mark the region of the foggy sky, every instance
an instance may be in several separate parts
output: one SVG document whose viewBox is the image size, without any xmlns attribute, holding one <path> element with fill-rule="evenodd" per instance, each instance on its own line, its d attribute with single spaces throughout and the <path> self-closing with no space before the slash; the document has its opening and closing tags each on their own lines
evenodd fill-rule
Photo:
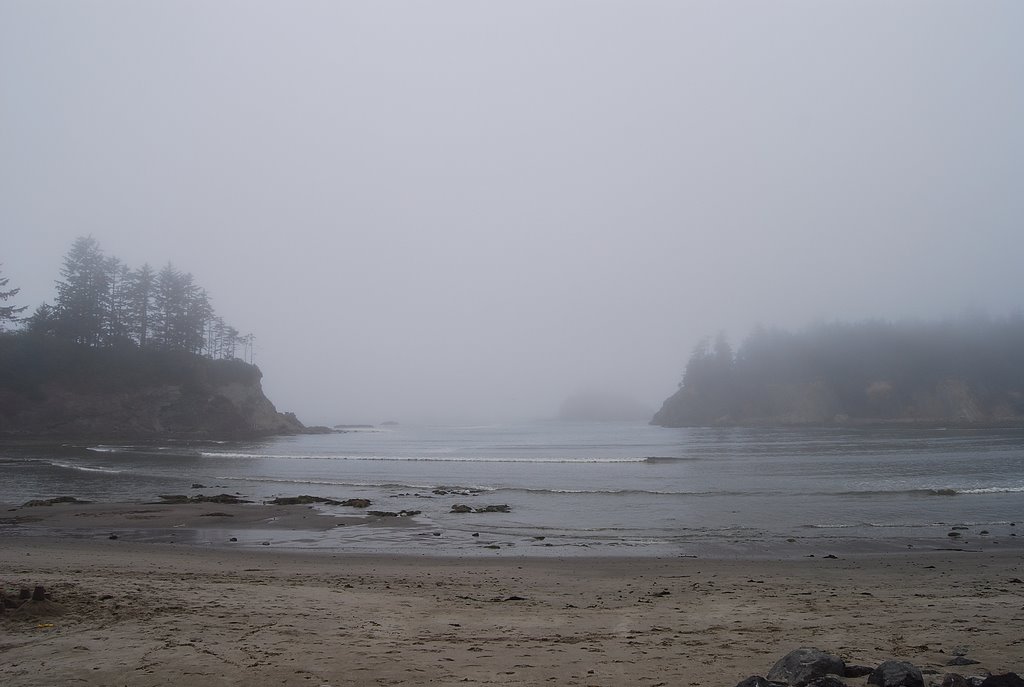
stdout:
<svg viewBox="0 0 1024 687">
<path fill-rule="evenodd" d="M 319 2 L 63 2 L 0 0 L 0 259 L 22 306 L 51 301 L 61 260 L 75 236 L 90 234 L 129 265 L 175 263 L 208 289 L 217 312 L 241 331 L 255 333 L 266 393 L 306 422 L 468 421 L 552 416 L 566 396 L 586 388 L 623 392 L 655 408 L 675 387 L 697 339 L 724 329 L 737 342 L 755 322 L 797 327 L 815 319 L 943 316 L 978 307 L 999 315 L 1021 305 L 1024 288 L 1024 2 L 653 2 L 549 1 Z"/>
</svg>

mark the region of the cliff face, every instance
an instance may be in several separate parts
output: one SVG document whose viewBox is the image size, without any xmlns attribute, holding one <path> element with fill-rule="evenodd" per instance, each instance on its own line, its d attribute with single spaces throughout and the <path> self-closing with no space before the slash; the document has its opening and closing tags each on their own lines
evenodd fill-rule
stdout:
<svg viewBox="0 0 1024 687">
<path fill-rule="evenodd" d="M 904 390 L 892 382 L 884 380 L 873 381 L 861 390 L 845 390 L 841 395 L 823 380 L 803 384 L 766 386 L 758 389 L 744 403 L 736 404 L 726 409 L 707 402 L 706 396 L 699 389 L 683 387 L 665 401 L 662 407 L 653 417 L 651 424 L 669 427 L 767 425 L 863 425 L 880 424 L 985 426 L 1024 425 L 1024 392 L 991 393 L 959 378 L 948 378 L 927 389 Z"/>
<path fill-rule="evenodd" d="M 0 345 L 0 354 L 6 354 L 0 366 L 0 435 L 17 436 L 152 438 L 162 437 L 235 438 L 303 432 L 305 427 L 291 414 L 279 413 L 262 391 L 260 369 L 238 360 L 211 360 L 185 354 L 170 354 L 132 350 L 98 350 L 45 342 L 20 341 L 13 344 L 9 340 Z"/>
</svg>

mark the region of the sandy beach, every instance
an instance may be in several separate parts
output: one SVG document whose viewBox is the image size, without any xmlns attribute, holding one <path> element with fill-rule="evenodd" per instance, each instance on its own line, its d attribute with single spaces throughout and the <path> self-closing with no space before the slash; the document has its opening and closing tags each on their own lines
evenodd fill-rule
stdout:
<svg viewBox="0 0 1024 687">
<path fill-rule="evenodd" d="M 273 547 L 203 548 L 187 544 L 141 543 L 103 537 L 88 539 L 31 533 L 5 537 L 0 549 L 0 584 L 8 595 L 42 584 L 50 595 L 50 602 L 0 615 L 0 685 L 255 685 L 455 684 L 723 685 L 731 687 L 750 674 L 765 675 L 776 659 L 797 646 L 818 646 L 856 664 L 875 665 L 889 658 L 909 659 L 936 683 L 946 671 L 969 675 L 1024 669 L 1024 562 L 1019 552 L 910 552 L 883 556 L 840 555 L 838 558 L 711 560 L 702 558 L 492 558 L 377 556 L 275 550 Z M 137 505 L 94 505 L 97 532 L 132 512 L 156 508 Z M 281 507 L 278 527 L 307 527 L 320 520 L 308 508 Z M 154 525 L 181 519 L 182 513 L 134 512 Z M 980 662 L 961 668 L 946 668 L 956 652 Z"/>
</svg>

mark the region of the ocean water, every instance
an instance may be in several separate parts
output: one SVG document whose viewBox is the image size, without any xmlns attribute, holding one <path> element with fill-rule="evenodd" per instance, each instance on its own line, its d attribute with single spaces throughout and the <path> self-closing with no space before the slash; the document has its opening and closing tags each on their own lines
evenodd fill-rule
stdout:
<svg viewBox="0 0 1024 687">
<path fill-rule="evenodd" d="M 335 528 L 326 533 L 278 538 L 279 545 L 361 552 L 560 555 L 823 555 L 830 552 L 955 548 L 986 550 L 1019 547 L 1024 536 L 1024 430 L 861 429 L 667 429 L 636 423 L 535 422 L 484 426 L 399 426 L 334 434 L 275 438 L 259 442 L 29 445 L 0 444 L 0 502 L 10 504 L 67 494 L 95 501 L 154 501 L 159 494 L 236 493 L 255 500 L 304 494 L 341 499 L 367 497 L 377 510 L 422 512 L 386 528 L 373 523 Z M 509 505 L 510 513 L 453 514 L 452 505 Z M 228 531 L 194 532 L 196 543 L 217 543 Z M 349 516 L 360 512 L 346 507 L 322 507 L 324 513 Z M 269 535 L 240 535 L 242 543 Z"/>
</svg>

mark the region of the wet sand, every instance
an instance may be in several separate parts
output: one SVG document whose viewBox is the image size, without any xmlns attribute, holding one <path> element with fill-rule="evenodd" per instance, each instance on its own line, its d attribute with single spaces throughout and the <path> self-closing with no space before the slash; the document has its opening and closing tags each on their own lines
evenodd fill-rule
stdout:
<svg viewBox="0 0 1024 687">
<path fill-rule="evenodd" d="M 890 658 L 910 659 L 936 681 L 948 671 L 971 675 L 1024 669 L 1024 561 L 1019 553 L 911 552 L 879 556 L 846 555 L 784 560 L 713 560 L 697 558 L 450 558 L 295 552 L 265 547 L 220 548 L 32 534 L 4 538 L 0 551 L 0 584 L 7 592 L 43 584 L 63 614 L 4 613 L 0 618 L 0 685 L 246 685 L 511 684 L 626 685 L 734 685 L 749 674 L 765 674 L 777 658 L 800 645 L 818 646 L 857 664 L 873 665 Z M 162 514 L 146 513 L 147 505 L 93 505 L 99 534 L 135 515 L 166 527 L 215 519 L 200 512 L 228 512 L 264 527 L 266 510 L 210 504 L 175 506 Z M 338 524 L 305 508 L 283 507 L 276 526 L 309 529 Z M 961 668 L 944 667 L 961 648 L 980 664 Z M 28 508 L 5 514 L 28 517 Z"/>
</svg>

